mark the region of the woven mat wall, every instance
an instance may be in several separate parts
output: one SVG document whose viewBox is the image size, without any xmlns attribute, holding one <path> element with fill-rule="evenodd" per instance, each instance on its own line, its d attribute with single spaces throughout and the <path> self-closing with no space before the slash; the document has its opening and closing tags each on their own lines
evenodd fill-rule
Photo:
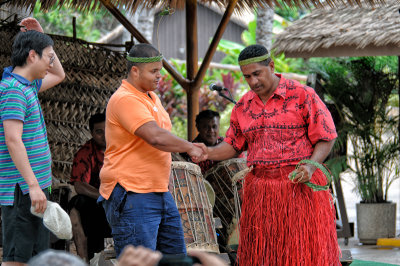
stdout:
<svg viewBox="0 0 400 266">
<path fill-rule="evenodd" d="M 70 177 L 72 162 L 75 153 L 81 145 L 91 138 L 88 123 L 90 116 L 98 112 L 104 112 L 109 98 L 119 86 L 122 80 L 126 75 L 126 63 L 122 53 L 115 52 L 98 46 L 90 45 L 83 41 L 67 37 L 50 35 L 55 43 L 54 48 L 62 63 L 66 76 L 65 80 L 57 86 L 39 95 L 40 100 L 47 127 L 48 136 L 53 162 L 53 177 L 61 181 L 68 181 Z M 9 25 L 0 27 L 0 73 L 2 74 L 3 68 L 11 65 L 10 59 L 12 42 L 19 29 Z"/>
</svg>

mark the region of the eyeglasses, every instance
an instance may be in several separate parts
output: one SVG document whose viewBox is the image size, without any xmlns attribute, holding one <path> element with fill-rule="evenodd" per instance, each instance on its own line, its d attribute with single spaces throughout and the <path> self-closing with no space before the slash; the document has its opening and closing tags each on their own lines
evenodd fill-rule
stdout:
<svg viewBox="0 0 400 266">
<path fill-rule="evenodd" d="M 50 57 L 49 64 L 53 64 L 55 59 L 55 56 L 54 55 Z"/>
</svg>

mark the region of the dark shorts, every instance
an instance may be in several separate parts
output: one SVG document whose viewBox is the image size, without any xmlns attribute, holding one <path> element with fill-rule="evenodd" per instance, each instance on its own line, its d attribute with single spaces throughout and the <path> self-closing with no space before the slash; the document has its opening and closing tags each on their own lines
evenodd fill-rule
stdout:
<svg viewBox="0 0 400 266">
<path fill-rule="evenodd" d="M 140 245 L 154 250 L 158 250 L 165 254 L 186 254 L 186 249 L 182 227 L 180 216 L 174 200 L 169 192 L 157 193 L 142 193 L 126 192 L 123 187 L 117 184 L 108 200 L 104 200 L 101 196 L 99 199 L 103 204 L 106 214 L 107 219 L 112 229 L 112 233 L 117 256 L 119 256 L 124 247 L 129 244 L 136 246 Z"/>
<path fill-rule="evenodd" d="M 43 224 L 43 220 L 40 218 L 31 214 L 30 210 L 31 202 L 29 194 L 23 195 L 18 183 L 15 188 L 14 197 L 14 206 L 1 206 L 2 229 L 3 243 L 3 262 L 16 262 L 27 263 L 29 259 L 40 252 L 49 248 L 50 234 L 48 230 Z M 47 198 L 49 198 L 48 188 L 43 190 Z"/>
<path fill-rule="evenodd" d="M 103 207 L 97 203 L 97 200 L 84 195 L 80 195 L 78 194 L 71 199 L 68 205 L 68 209 L 70 210 L 74 207 L 79 213 L 81 222 L 86 238 L 87 236 L 88 254 L 89 258 L 93 257 L 94 253 L 97 253 L 104 249 L 104 238 L 111 237 L 111 229 L 107 221 Z"/>
</svg>

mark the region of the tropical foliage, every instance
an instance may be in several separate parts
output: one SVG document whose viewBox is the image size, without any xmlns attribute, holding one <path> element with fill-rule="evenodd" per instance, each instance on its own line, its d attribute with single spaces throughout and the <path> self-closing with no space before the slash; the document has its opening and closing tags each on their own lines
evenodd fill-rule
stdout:
<svg viewBox="0 0 400 266">
<path fill-rule="evenodd" d="M 58 35 L 69 36 L 73 36 L 72 18 L 76 16 L 76 33 L 78 38 L 88 41 L 95 41 L 100 38 L 101 35 L 106 33 L 116 26 L 115 24 L 115 20 L 109 12 L 105 10 L 99 10 L 95 12 L 82 12 L 68 7 L 68 2 L 60 7 L 58 7 L 59 3 L 58 1 L 47 13 L 40 10 L 40 1 L 37 2 L 34 8 L 33 15 L 41 24 L 45 32 Z"/>
<path fill-rule="evenodd" d="M 227 88 L 229 92 L 224 92 L 227 96 L 237 100 L 243 95 L 246 89 L 241 75 L 235 75 L 235 73 L 231 71 L 218 69 L 209 69 L 203 81 L 203 85 L 200 89 L 199 96 L 199 107 L 200 111 L 210 109 L 219 112 L 221 116 L 221 121 L 220 134 L 224 136 L 229 124 L 229 120 L 225 116 L 230 117 L 230 110 L 232 110 L 233 104 L 208 88 L 209 84 L 213 83 Z M 158 89 L 157 92 L 165 108 L 172 119 L 173 125 L 173 133 L 180 137 L 185 138 L 187 137 L 186 131 L 187 123 L 187 109 L 186 94 L 181 86 L 164 70 L 163 76 Z M 181 64 L 176 61 L 172 60 L 174 66 L 184 77 L 186 74 L 186 67 L 185 63 Z"/>
<path fill-rule="evenodd" d="M 387 201 L 387 191 L 395 179 L 399 178 L 399 167 L 398 163 L 399 153 L 399 134 L 398 130 L 399 116 L 390 104 L 389 100 L 398 89 L 398 80 L 393 62 L 394 58 L 386 57 L 363 57 L 361 58 L 320 59 L 313 63 L 313 69 L 323 77 L 323 87 L 324 97 L 327 102 L 333 104 L 340 118 L 336 125 L 339 136 L 338 143 L 343 144 L 348 140 L 351 145 L 349 145 L 347 165 L 354 174 L 357 191 L 360 195 L 363 202 L 371 203 Z"/>
</svg>

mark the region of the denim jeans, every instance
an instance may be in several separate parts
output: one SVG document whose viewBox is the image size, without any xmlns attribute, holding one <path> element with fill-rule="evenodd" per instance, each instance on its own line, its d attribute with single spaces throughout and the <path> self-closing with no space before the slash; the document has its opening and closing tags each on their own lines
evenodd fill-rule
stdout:
<svg viewBox="0 0 400 266">
<path fill-rule="evenodd" d="M 154 250 L 158 250 L 165 254 L 186 254 L 186 249 L 180 216 L 175 203 L 170 192 L 137 193 L 133 192 L 128 192 L 121 186 L 117 183 L 108 201 L 101 197 L 97 200 L 101 202 L 105 210 L 107 219 L 111 227 L 116 252 L 118 257 L 126 245 L 130 244 L 134 246 L 143 246 Z"/>
</svg>

